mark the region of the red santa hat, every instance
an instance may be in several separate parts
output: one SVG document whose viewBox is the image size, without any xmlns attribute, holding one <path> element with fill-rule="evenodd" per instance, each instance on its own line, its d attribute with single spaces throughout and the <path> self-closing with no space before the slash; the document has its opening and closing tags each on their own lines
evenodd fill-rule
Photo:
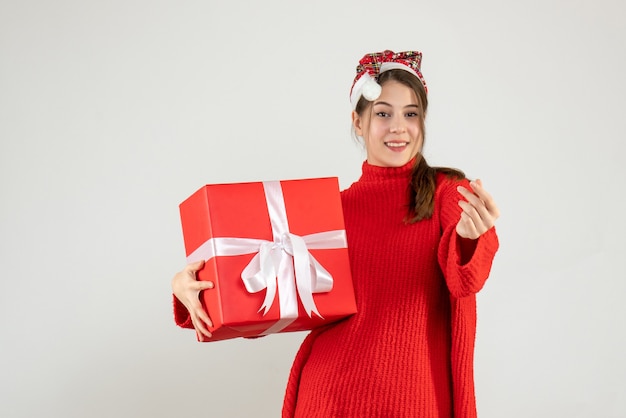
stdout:
<svg viewBox="0 0 626 418">
<path fill-rule="evenodd" d="M 426 83 L 420 71 L 422 57 L 422 53 L 417 51 L 407 51 L 395 53 L 389 49 L 382 52 L 366 54 L 360 61 L 356 69 L 357 73 L 352 86 L 350 94 L 350 101 L 354 110 L 361 96 L 370 101 L 377 99 L 381 95 L 382 88 L 377 82 L 379 74 L 392 69 L 400 69 L 405 70 L 416 76 L 422 84 L 427 93 Z"/>
</svg>

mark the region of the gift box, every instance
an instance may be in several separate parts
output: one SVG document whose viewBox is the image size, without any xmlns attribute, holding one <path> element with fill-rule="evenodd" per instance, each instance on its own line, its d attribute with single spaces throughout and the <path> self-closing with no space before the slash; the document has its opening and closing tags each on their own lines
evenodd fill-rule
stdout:
<svg viewBox="0 0 626 418">
<path fill-rule="evenodd" d="M 179 205 L 187 262 L 205 260 L 205 266 L 198 272 L 197 279 L 214 282 L 214 288 L 202 292 L 200 298 L 213 323 L 211 339 L 200 341 L 216 341 L 240 337 L 253 337 L 282 332 L 303 331 L 340 320 L 356 313 L 356 309 L 338 181 L 336 177 L 309 179 L 205 185 Z"/>
</svg>

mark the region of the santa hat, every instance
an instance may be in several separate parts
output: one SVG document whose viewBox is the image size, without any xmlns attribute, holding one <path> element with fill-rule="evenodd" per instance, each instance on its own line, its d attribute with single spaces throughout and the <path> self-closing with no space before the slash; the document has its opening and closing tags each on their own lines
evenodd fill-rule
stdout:
<svg viewBox="0 0 626 418">
<path fill-rule="evenodd" d="M 372 101 L 378 98 L 382 92 L 382 88 L 377 82 L 379 74 L 392 69 L 400 69 L 405 70 L 416 76 L 422 84 L 427 93 L 426 83 L 420 71 L 422 56 L 421 52 L 415 51 L 407 51 L 395 53 L 389 50 L 381 52 L 367 54 L 361 59 L 356 69 L 357 73 L 352 86 L 350 94 L 350 101 L 354 110 L 361 96 L 365 97 L 367 100 Z"/>
</svg>

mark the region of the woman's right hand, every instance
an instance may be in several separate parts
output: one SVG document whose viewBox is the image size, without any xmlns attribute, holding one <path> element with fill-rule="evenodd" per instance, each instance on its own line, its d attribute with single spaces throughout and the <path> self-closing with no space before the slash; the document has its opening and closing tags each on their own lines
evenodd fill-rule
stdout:
<svg viewBox="0 0 626 418">
<path fill-rule="evenodd" d="M 177 273 L 172 280 L 172 289 L 175 296 L 186 308 L 189 312 L 192 323 L 197 333 L 210 339 L 212 335 L 208 328 L 213 326 L 212 322 L 208 314 L 201 305 L 199 297 L 200 292 L 207 289 L 212 289 L 215 285 L 210 281 L 201 281 L 197 280 L 196 274 L 204 265 L 204 260 L 188 264 L 183 270 Z"/>
</svg>

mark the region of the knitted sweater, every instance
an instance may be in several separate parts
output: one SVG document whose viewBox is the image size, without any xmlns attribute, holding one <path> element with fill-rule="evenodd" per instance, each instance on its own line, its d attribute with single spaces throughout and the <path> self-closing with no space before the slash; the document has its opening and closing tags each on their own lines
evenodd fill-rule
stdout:
<svg viewBox="0 0 626 418">
<path fill-rule="evenodd" d="M 461 183 L 469 188 L 467 180 L 454 180 L 438 173 L 433 217 L 413 224 L 404 224 L 408 201 L 408 189 L 413 161 L 403 167 L 385 168 L 363 163 L 361 178 L 341 193 L 358 313 L 343 321 L 312 331 L 304 340 L 293 364 L 287 385 L 283 408 L 283 418 L 302 417 L 306 418 L 323 417 L 386 418 L 403 417 L 474 418 L 476 414 L 473 373 L 473 360 L 476 326 L 476 292 L 483 288 L 499 243 L 494 227 L 474 241 L 462 239 L 454 231 L 462 210 L 457 203 L 462 197 L 455 188 Z"/>
</svg>

